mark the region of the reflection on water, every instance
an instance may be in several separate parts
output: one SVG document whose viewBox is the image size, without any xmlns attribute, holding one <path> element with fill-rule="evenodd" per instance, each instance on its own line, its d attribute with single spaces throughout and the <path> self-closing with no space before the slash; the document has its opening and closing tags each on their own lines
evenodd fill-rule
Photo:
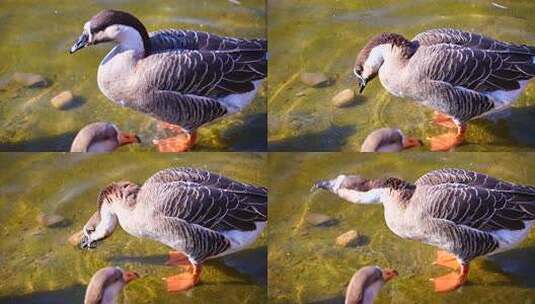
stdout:
<svg viewBox="0 0 535 304">
<path fill-rule="evenodd" d="M 105 266 L 116 265 L 139 272 L 143 279 L 135 281 L 125 289 L 122 303 L 211 303 L 215 298 L 220 303 L 264 303 L 266 298 L 267 241 L 265 235 L 256 241 L 251 248 L 229 256 L 208 261 L 203 269 L 202 284 L 187 293 L 173 294 L 167 293 L 162 278 L 180 272 L 177 267 L 164 266 L 170 248 L 155 241 L 134 238 L 119 228 L 95 250 L 83 251 L 67 243 L 68 236 L 82 227 L 96 209 L 96 198 L 99 190 L 112 181 L 127 180 L 141 183 L 160 169 L 178 166 L 190 166 L 210 170 L 243 181 L 261 185 L 268 185 L 265 170 L 267 159 L 266 154 L 206 153 L 189 153 L 177 155 L 150 153 L 119 153 L 100 155 L 45 153 L 2 153 L 0 157 L 0 219 L 0 261 L 0 303 L 81 303 L 85 292 L 85 288 L 94 272 Z M 47 228 L 41 227 L 35 219 L 40 212 L 51 214 L 58 214 L 66 218 L 67 227 Z"/>
<path fill-rule="evenodd" d="M 383 210 L 381 205 L 354 205 L 325 192 L 310 192 L 311 187 L 317 180 L 334 177 L 340 174 L 358 174 L 372 178 L 395 176 L 412 181 L 431 170 L 447 167 L 458 167 L 482 172 L 513 182 L 535 185 L 535 175 L 530 167 L 535 159 L 535 155 L 526 153 L 479 153 L 435 154 L 409 153 L 392 155 L 347 153 L 276 153 L 270 156 L 270 176 L 271 190 L 269 216 L 270 220 L 268 261 L 269 299 L 274 303 L 343 303 L 342 296 L 346 286 L 354 272 L 365 265 L 377 265 L 396 268 L 401 276 L 391 281 L 382 291 L 376 303 L 535 303 L 535 231 L 529 236 L 518 248 L 489 258 L 479 258 L 472 262 L 468 284 L 456 292 L 441 295 L 435 294 L 429 278 L 447 273 L 446 269 L 430 265 L 435 256 L 435 248 L 418 242 L 398 238 L 385 225 Z M 335 245 L 336 237 L 352 228 L 367 237 L 367 244 L 356 248 L 343 248 Z M 321 213 L 337 219 L 338 224 L 326 227 L 312 227 L 305 219 L 309 213 Z"/>
<path fill-rule="evenodd" d="M 374 1 L 272 0 L 268 3 L 270 48 L 269 76 L 270 90 L 268 98 L 269 113 L 269 142 L 271 151 L 358 151 L 366 136 L 374 130 L 383 127 L 397 127 L 409 134 L 425 140 L 427 136 L 443 133 L 444 129 L 430 124 L 431 111 L 408 100 L 395 97 L 385 91 L 378 80 L 371 81 L 364 93 L 366 99 L 361 99 L 352 107 L 336 108 L 330 100 L 335 94 L 347 88 L 356 88 L 357 83 L 351 76 L 352 67 L 357 53 L 371 36 L 384 32 L 397 32 L 411 39 L 418 33 L 432 28 L 451 27 L 478 32 L 507 41 L 535 45 L 535 2 L 528 0 L 509 0 L 493 1 L 507 8 L 496 7 L 491 0 L 458 1 L 454 0 L 380 0 Z M 535 149 L 535 138 L 531 132 L 535 127 L 535 83 L 533 80 L 523 95 L 514 103 L 514 107 L 504 115 L 491 119 L 480 119 L 470 124 L 467 135 L 467 143 L 457 151 L 511 151 Z M 336 79 L 335 85 L 319 89 L 307 88 L 299 81 L 301 72 L 322 72 Z M 352 131 L 338 134 L 330 130 L 351 127 Z M 423 146 L 422 151 L 430 148 Z"/>
<path fill-rule="evenodd" d="M 154 150 L 151 144 L 153 138 L 164 135 L 157 132 L 155 120 L 132 110 L 120 107 L 109 101 L 98 89 L 96 79 L 97 67 L 107 52 L 112 48 L 111 44 L 100 45 L 85 49 L 73 55 L 68 55 L 68 50 L 80 33 L 85 22 L 103 8 L 114 8 L 131 12 L 143 22 L 149 31 L 167 28 L 179 28 L 206 31 L 224 35 L 252 38 L 265 36 L 265 3 L 260 0 L 246 0 L 237 5 L 225 0 L 212 1 L 160 0 L 156 2 L 128 0 L 116 1 L 93 1 L 80 5 L 77 1 L 40 0 L 1 0 L 0 5 L 0 27 L 2 31 L 3 47 L 0 47 L 0 106 L 0 151 L 67 151 L 75 135 L 83 126 L 96 121 L 107 121 L 115 123 L 124 131 L 138 132 L 144 144 L 121 148 L 125 150 Z M 206 151 L 218 150 L 265 151 L 266 117 L 265 93 L 262 89 L 253 103 L 242 113 L 231 116 L 199 129 L 199 142 L 195 150 Z M 14 72 L 38 73 L 44 76 L 51 85 L 45 88 L 22 88 L 13 84 L 4 89 L 2 82 Z M 50 104 L 50 98 L 65 90 L 70 90 L 83 102 L 77 107 L 63 111 L 54 109 Z"/>
</svg>

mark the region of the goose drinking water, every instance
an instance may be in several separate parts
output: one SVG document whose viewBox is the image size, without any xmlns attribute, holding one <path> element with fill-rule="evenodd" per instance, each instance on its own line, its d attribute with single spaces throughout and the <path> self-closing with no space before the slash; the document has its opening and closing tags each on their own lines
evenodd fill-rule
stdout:
<svg viewBox="0 0 535 304">
<path fill-rule="evenodd" d="M 82 248 L 95 248 L 98 242 L 110 236 L 118 224 L 129 234 L 136 237 L 156 240 L 174 249 L 169 255 L 168 265 L 182 265 L 189 271 L 166 279 L 168 291 L 180 291 L 188 289 L 196 285 L 200 279 L 202 264 L 205 260 L 230 254 L 245 249 L 257 239 L 267 224 L 267 189 L 236 181 L 226 177 L 206 171 L 192 168 L 172 168 L 157 172 L 141 186 L 128 182 L 118 182 L 110 184 L 102 190 L 97 200 L 98 206 L 97 212 L 84 227 L 84 236 L 79 243 Z"/>
<path fill-rule="evenodd" d="M 317 182 L 312 189 L 324 189 L 333 193 L 344 199 L 354 203 L 383 203 L 384 215 L 388 228 L 401 238 L 417 240 L 439 248 L 435 264 L 455 270 L 450 274 L 433 279 L 436 292 L 445 292 L 453 290 L 463 285 L 467 279 L 470 261 L 478 257 L 502 252 L 512 248 L 526 238 L 535 220 L 535 187 L 520 185 L 500 180 L 484 174 L 461 169 L 440 169 L 428 173 L 419 178 L 414 184 L 394 177 L 375 179 L 368 179 L 355 175 L 341 175 L 334 179 Z"/>
</svg>

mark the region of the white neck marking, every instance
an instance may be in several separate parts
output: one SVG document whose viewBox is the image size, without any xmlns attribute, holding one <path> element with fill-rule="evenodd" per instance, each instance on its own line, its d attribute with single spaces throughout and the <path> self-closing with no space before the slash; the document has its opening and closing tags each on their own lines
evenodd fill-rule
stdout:
<svg viewBox="0 0 535 304">
<path fill-rule="evenodd" d="M 132 27 L 124 25 L 114 25 L 109 27 L 109 28 L 113 27 L 117 27 L 118 33 L 115 39 L 119 44 L 122 50 L 134 50 L 138 54 L 143 54 L 145 50 L 144 49 L 143 39 L 138 31 Z"/>
<path fill-rule="evenodd" d="M 387 194 L 386 189 L 380 188 L 372 189 L 366 192 L 359 191 L 350 189 L 341 188 L 336 191 L 336 194 L 342 198 L 349 201 L 349 202 L 363 204 L 379 204 L 384 202 Z"/>
</svg>

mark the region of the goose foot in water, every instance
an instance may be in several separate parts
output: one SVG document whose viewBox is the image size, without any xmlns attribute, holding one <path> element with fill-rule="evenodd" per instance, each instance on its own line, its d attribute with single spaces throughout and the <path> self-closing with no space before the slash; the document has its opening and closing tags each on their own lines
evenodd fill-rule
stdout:
<svg viewBox="0 0 535 304">
<path fill-rule="evenodd" d="M 185 152 L 190 150 L 194 145 L 196 141 L 196 132 L 189 133 L 187 132 L 182 132 L 182 133 L 170 138 L 164 139 L 157 139 L 152 141 L 158 148 L 159 152 Z"/>
<path fill-rule="evenodd" d="M 454 270 L 458 270 L 460 266 L 458 262 L 457 261 L 457 257 L 454 255 L 446 251 L 440 250 L 438 250 L 436 259 L 433 263 L 433 265 L 437 265 L 449 268 Z"/>
<path fill-rule="evenodd" d="M 183 253 L 179 251 L 170 251 L 169 254 L 168 261 L 167 259 L 166 265 L 173 266 L 187 266 L 191 265 L 187 256 Z"/>
<path fill-rule="evenodd" d="M 202 269 L 202 265 L 192 265 L 192 271 L 184 273 L 170 277 L 165 278 L 167 285 L 167 290 L 170 292 L 177 292 L 184 291 L 190 289 L 196 285 L 197 285 L 200 280 L 200 277 Z"/>
<path fill-rule="evenodd" d="M 452 291 L 460 287 L 466 282 L 468 274 L 469 268 L 469 264 L 459 264 L 458 266 L 459 272 L 453 272 L 443 276 L 431 279 L 434 284 L 435 292 L 441 293 L 446 292 Z"/>
<path fill-rule="evenodd" d="M 447 127 L 445 128 L 453 129 L 457 128 L 457 126 L 451 117 L 444 114 L 440 112 L 435 111 L 433 115 L 432 122 L 440 126 Z"/>
<path fill-rule="evenodd" d="M 450 132 L 440 135 L 428 138 L 431 142 L 431 151 L 448 151 L 455 147 L 459 145 L 464 141 L 464 137 L 466 132 L 466 125 L 457 126 L 457 132 Z"/>
</svg>

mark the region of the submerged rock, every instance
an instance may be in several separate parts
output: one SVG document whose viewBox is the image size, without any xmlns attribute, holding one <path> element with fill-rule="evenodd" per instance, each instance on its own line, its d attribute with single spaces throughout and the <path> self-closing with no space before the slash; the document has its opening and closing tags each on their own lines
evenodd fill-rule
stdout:
<svg viewBox="0 0 535 304">
<path fill-rule="evenodd" d="M 309 86 L 317 88 L 319 87 L 323 87 L 327 86 L 331 84 L 331 81 L 325 74 L 321 73 L 302 73 L 301 76 L 301 82 L 306 85 Z"/>
<path fill-rule="evenodd" d="M 334 96 L 331 101 L 332 101 L 333 105 L 340 108 L 345 107 L 352 105 L 355 99 L 355 94 L 353 90 L 351 89 L 345 89 Z"/>
<path fill-rule="evenodd" d="M 13 74 L 12 79 L 13 80 L 22 85 L 26 87 L 36 88 L 37 87 L 46 87 L 48 84 L 45 78 L 42 76 L 38 74 L 26 73 L 17 72 Z"/>
<path fill-rule="evenodd" d="M 51 228 L 56 227 L 67 225 L 66 224 L 65 218 L 59 215 L 55 214 L 49 214 L 39 213 L 36 218 L 38 223 L 43 226 Z"/>
<path fill-rule="evenodd" d="M 64 91 L 52 98 L 50 102 L 54 108 L 61 110 L 65 110 L 74 105 L 75 100 L 73 95 L 71 91 Z"/>
<path fill-rule="evenodd" d="M 336 244 L 343 247 L 355 247 L 360 245 L 361 241 L 361 236 L 358 232 L 354 230 L 350 230 L 340 235 L 336 238 Z"/>
<path fill-rule="evenodd" d="M 74 246 L 78 246 L 80 243 L 81 239 L 82 239 L 84 234 L 83 230 L 81 230 L 71 235 L 68 240 L 69 243 Z"/>
<path fill-rule="evenodd" d="M 336 220 L 329 216 L 323 214 L 315 213 L 309 213 L 306 217 L 306 221 L 310 224 L 314 226 L 330 226 L 336 224 Z"/>
</svg>

